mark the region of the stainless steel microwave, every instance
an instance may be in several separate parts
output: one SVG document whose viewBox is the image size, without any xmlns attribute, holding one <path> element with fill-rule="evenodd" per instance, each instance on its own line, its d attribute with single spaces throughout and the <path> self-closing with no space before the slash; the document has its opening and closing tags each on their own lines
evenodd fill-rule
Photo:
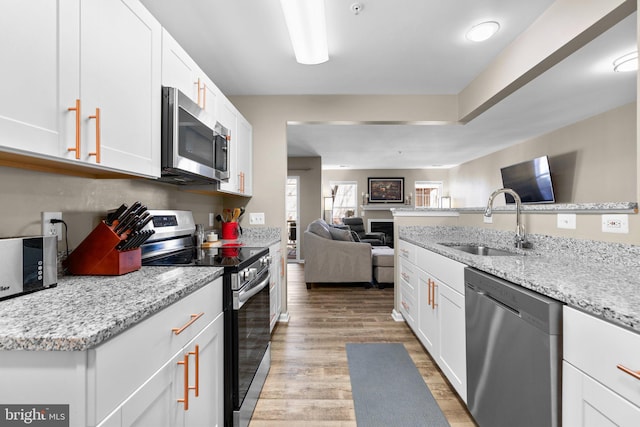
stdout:
<svg viewBox="0 0 640 427">
<path fill-rule="evenodd" d="M 162 121 L 161 176 L 160 181 L 183 185 L 202 184 L 207 184 L 229 180 L 229 131 L 198 105 L 178 89 L 170 87 L 162 87 Z"/>
</svg>

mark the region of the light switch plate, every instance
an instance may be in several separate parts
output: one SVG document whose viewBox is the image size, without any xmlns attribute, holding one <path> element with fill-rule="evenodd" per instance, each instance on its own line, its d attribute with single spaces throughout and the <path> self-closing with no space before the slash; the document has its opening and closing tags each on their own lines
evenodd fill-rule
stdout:
<svg viewBox="0 0 640 427">
<path fill-rule="evenodd" d="M 564 229 L 576 229 L 576 214 L 558 214 L 557 217 L 557 228 Z"/>
<path fill-rule="evenodd" d="M 265 214 L 263 213 L 250 213 L 250 225 L 264 225 L 265 223 Z"/>
<path fill-rule="evenodd" d="M 602 232 L 612 233 L 629 234 L 629 229 L 628 214 L 613 214 L 611 215 L 602 215 Z"/>
</svg>

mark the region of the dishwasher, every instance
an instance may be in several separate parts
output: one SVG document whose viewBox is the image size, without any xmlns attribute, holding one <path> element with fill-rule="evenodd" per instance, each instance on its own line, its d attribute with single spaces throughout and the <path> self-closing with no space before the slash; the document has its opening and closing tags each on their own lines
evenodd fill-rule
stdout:
<svg viewBox="0 0 640 427">
<path fill-rule="evenodd" d="M 562 303 L 481 271 L 468 267 L 465 271 L 466 355 L 467 365 L 467 406 L 480 427 L 542 427 L 558 427 L 561 423 L 561 370 L 562 348 Z"/>
</svg>

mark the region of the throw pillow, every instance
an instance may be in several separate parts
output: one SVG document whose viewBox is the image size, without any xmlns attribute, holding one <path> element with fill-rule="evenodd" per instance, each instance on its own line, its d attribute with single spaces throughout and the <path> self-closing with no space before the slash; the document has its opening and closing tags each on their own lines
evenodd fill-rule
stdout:
<svg viewBox="0 0 640 427">
<path fill-rule="evenodd" d="M 329 231 L 333 240 L 348 241 L 353 241 L 353 239 L 350 231 L 348 230 L 335 228 L 333 227 L 329 227 Z"/>
<path fill-rule="evenodd" d="M 321 237 L 328 239 L 332 239 L 331 233 L 330 233 L 328 224 L 322 219 L 317 219 L 310 223 L 308 227 L 308 231 Z"/>
</svg>

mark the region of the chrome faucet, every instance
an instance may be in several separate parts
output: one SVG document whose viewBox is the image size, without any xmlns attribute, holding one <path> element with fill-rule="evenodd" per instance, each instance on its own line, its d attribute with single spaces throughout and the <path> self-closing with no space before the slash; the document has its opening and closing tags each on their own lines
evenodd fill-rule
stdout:
<svg viewBox="0 0 640 427">
<path fill-rule="evenodd" d="M 498 194 L 505 193 L 512 195 L 515 200 L 516 206 L 516 234 L 514 239 L 515 247 L 519 249 L 527 248 L 531 248 L 531 243 L 527 241 L 525 227 L 521 220 L 521 198 L 514 190 L 507 188 L 502 188 L 494 191 L 490 196 L 484 214 L 485 217 L 490 218 L 492 215 L 492 208 L 494 199 Z"/>
</svg>

